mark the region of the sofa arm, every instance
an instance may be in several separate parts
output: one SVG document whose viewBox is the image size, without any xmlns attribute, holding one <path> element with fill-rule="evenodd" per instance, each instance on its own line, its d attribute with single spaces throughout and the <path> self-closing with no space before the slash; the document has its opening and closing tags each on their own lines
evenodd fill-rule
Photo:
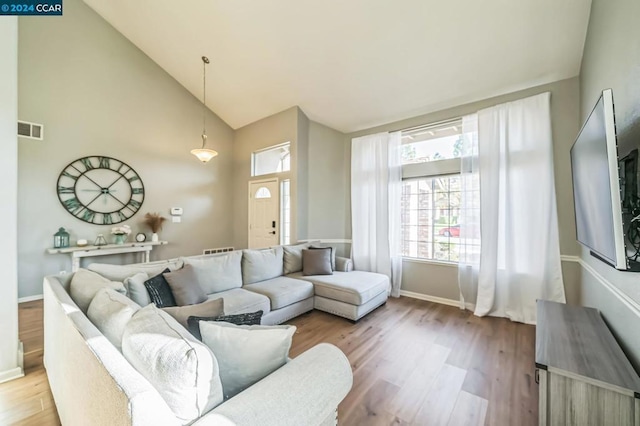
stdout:
<svg viewBox="0 0 640 426">
<path fill-rule="evenodd" d="M 193 423 L 192 426 L 222 425 L 227 426 L 300 426 L 321 424 L 334 412 L 351 388 L 353 381 L 352 371 L 348 359 L 337 347 L 326 343 L 322 343 L 308 350 L 262 380 L 239 394 L 223 403 Z"/>
<path fill-rule="evenodd" d="M 353 270 L 353 262 L 351 259 L 342 257 L 336 256 L 336 271 L 345 272 L 349 272 Z"/>
</svg>

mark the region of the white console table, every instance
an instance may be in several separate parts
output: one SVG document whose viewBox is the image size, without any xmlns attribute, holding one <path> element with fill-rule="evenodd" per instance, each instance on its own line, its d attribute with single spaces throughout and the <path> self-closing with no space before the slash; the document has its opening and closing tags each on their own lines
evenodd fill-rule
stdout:
<svg viewBox="0 0 640 426">
<path fill-rule="evenodd" d="M 80 262 L 81 258 L 118 254 L 133 253 L 142 253 L 142 262 L 148 263 L 150 260 L 150 253 L 154 246 L 169 244 L 167 241 L 158 241 L 156 242 L 138 242 L 119 244 L 111 244 L 100 246 L 71 247 L 63 248 L 55 248 L 47 249 L 47 253 L 52 254 L 70 254 L 72 258 L 72 272 L 76 272 L 80 267 Z"/>
</svg>

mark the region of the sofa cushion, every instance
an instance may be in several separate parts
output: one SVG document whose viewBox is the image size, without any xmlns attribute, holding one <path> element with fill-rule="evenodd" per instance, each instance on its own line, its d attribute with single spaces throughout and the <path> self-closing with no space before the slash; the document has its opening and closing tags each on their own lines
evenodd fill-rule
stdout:
<svg viewBox="0 0 640 426">
<path fill-rule="evenodd" d="M 283 248 L 280 246 L 268 249 L 258 250 L 244 250 L 242 258 L 242 268 L 243 284 L 246 285 L 274 278 L 283 275 Z"/>
<path fill-rule="evenodd" d="M 140 309 L 139 305 L 124 295 L 109 288 L 102 288 L 96 294 L 91 302 L 87 311 L 87 316 L 100 332 L 120 351 L 122 351 L 122 338 L 126 325 L 134 314 Z"/>
<path fill-rule="evenodd" d="M 127 290 L 127 294 L 129 298 L 142 307 L 152 303 L 149 293 L 144 283 L 149 279 L 148 273 L 142 272 L 134 275 L 125 279 L 124 285 Z"/>
<path fill-rule="evenodd" d="M 184 264 L 193 266 L 198 282 L 206 294 L 211 294 L 235 288 L 240 288 L 242 285 L 242 271 L 241 267 L 242 251 L 234 251 L 219 255 L 214 255 L 203 257 L 183 258 Z"/>
<path fill-rule="evenodd" d="M 95 263 L 90 264 L 87 268 L 91 271 L 95 272 L 110 280 L 117 281 L 123 281 L 127 278 L 141 272 L 147 273 L 148 276 L 151 277 L 161 273 L 164 269 L 168 268 L 172 271 L 182 268 L 182 261 L 175 259 L 155 262 L 129 265 L 119 265 Z"/>
<path fill-rule="evenodd" d="M 314 286 L 315 295 L 355 305 L 361 305 L 372 299 L 380 293 L 389 291 L 390 287 L 389 278 L 382 274 L 361 271 L 341 272 L 336 272 L 332 275 L 303 276 L 302 273 L 291 274 L 287 277 L 311 281 Z"/>
<path fill-rule="evenodd" d="M 134 368 L 154 386 L 180 421 L 185 424 L 190 423 L 222 402 L 223 396 L 217 360 L 209 348 L 197 340 L 171 316 L 151 304 L 140 310 L 134 315 L 125 328 L 122 347 L 124 356 Z"/>
<path fill-rule="evenodd" d="M 276 370 L 286 364 L 296 326 L 241 326 L 225 323 L 201 321 L 200 326 L 203 342 L 215 353 L 220 365 L 220 373 L 225 399 L 231 398 Z"/>
<path fill-rule="evenodd" d="M 170 288 L 176 303 L 179 306 L 191 305 L 201 303 L 207 300 L 207 296 L 198 281 L 198 277 L 192 265 L 186 265 L 181 269 L 176 271 L 163 274 Z"/>
<path fill-rule="evenodd" d="M 171 271 L 167 268 L 159 274 L 145 281 L 144 285 L 151 300 L 157 307 L 161 308 L 166 307 L 177 306 L 172 290 L 163 274 Z"/>
<path fill-rule="evenodd" d="M 187 321 L 188 325 L 188 329 L 194 337 L 201 341 L 202 339 L 199 325 L 200 321 L 209 321 L 224 322 L 239 325 L 260 325 L 263 313 L 261 310 L 256 312 L 242 314 L 228 315 L 223 315 L 212 317 L 189 316 Z"/>
<path fill-rule="evenodd" d="M 170 315 L 186 328 L 188 328 L 188 318 L 193 316 L 202 317 L 217 317 L 224 314 L 224 299 L 217 299 L 215 300 L 208 300 L 198 304 L 186 306 L 167 307 L 162 309 Z"/>
<path fill-rule="evenodd" d="M 331 261 L 331 254 L 333 250 L 331 247 L 323 248 L 312 247 L 312 248 L 303 250 L 303 275 L 307 276 L 314 275 L 331 275 L 333 272 Z"/>
<path fill-rule="evenodd" d="M 283 263 L 284 275 L 286 275 L 297 272 L 301 271 L 303 267 L 302 258 L 302 250 L 310 247 L 310 243 L 308 243 L 294 245 L 282 246 L 283 250 Z"/>
<path fill-rule="evenodd" d="M 81 268 L 73 275 L 70 285 L 70 296 L 82 311 L 85 314 L 92 300 L 98 291 L 103 288 L 110 288 L 122 294 L 126 294 L 126 290 L 122 282 L 114 282 L 94 272 Z"/>
<path fill-rule="evenodd" d="M 266 281 L 244 286 L 244 289 L 267 296 L 270 299 L 271 309 L 275 310 L 295 303 L 313 296 L 314 292 L 313 286 L 310 282 L 286 277 L 278 277 Z"/>
<path fill-rule="evenodd" d="M 254 292 L 243 289 L 234 289 L 214 294 L 208 296 L 209 300 L 224 298 L 224 309 L 226 315 L 254 312 L 261 310 L 266 314 L 270 312 L 270 301 L 268 297 Z"/>
</svg>

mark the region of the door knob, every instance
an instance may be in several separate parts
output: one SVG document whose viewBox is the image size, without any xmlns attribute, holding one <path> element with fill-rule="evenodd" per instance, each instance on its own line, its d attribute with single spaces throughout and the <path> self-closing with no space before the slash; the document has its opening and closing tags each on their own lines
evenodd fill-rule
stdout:
<svg viewBox="0 0 640 426">
<path fill-rule="evenodd" d="M 269 232 L 269 234 L 275 235 L 276 233 L 276 231 L 273 231 Z"/>
</svg>

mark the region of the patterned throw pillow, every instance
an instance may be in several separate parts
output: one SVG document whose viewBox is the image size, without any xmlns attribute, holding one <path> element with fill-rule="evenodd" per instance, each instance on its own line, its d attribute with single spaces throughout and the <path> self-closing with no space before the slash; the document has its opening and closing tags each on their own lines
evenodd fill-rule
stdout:
<svg viewBox="0 0 640 426">
<path fill-rule="evenodd" d="M 224 315 L 213 317 L 207 317 L 191 316 L 187 319 L 188 329 L 198 340 L 202 340 L 200 330 L 200 321 L 210 321 L 231 323 L 237 325 L 260 325 L 263 312 L 264 311 L 260 310 L 256 312 L 232 315 Z"/>
<path fill-rule="evenodd" d="M 167 267 L 163 272 L 145 281 L 144 284 L 148 292 L 152 302 L 159 308 L 177 306 L 176 302 L 170 287 L 163 274 L 171 272 Z"/>
</svg>

